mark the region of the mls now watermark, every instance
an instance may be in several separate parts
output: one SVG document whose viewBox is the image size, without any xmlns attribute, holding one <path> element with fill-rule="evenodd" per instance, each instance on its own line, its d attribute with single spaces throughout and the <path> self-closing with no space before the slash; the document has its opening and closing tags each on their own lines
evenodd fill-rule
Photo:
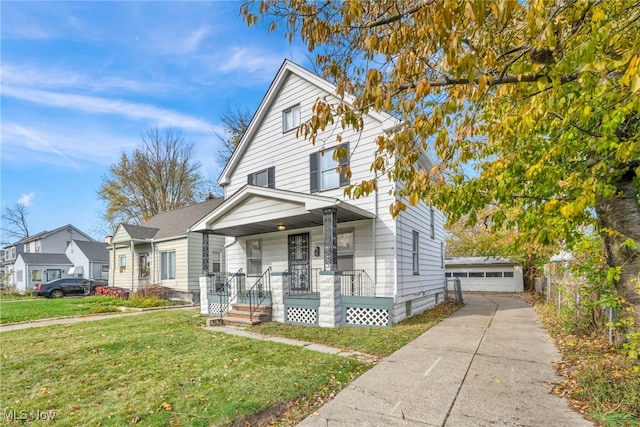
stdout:
<svg viewBox="0 0 640 427">
<path fill-rule="evenodd" d="M 13 409 L 4 409 L 3 415 L 5 422 L 10 421 L 36 421 L 51 420 L 55 419 L 57 415 L 57 411 L 47 410 L 42 410 L 34 409 L 36 410 Z"/>
</svg>

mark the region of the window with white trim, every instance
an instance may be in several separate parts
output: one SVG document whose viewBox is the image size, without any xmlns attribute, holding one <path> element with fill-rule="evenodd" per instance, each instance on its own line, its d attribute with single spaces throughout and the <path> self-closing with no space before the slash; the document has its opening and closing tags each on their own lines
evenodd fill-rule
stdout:
<svg viewBox="0 0 640 427">
<path fill-rule="evenodd" d="M 248 174 L 247 183 L 250 185 L 260 186 L 264 187 L 275 188 L 275 167 L 269 167 L 269 168 L 256 172 Z"/>
<path fill-rule="evenodd" d="M 216 251 L 210 253 L 211 267 L 210 272 L 213 273 L 220 273 L 221 271 L 221 253 Z"/>
<path fill-rule="evenodd" d="M 41 282 L 42 280 L 42 270 L 32 270 L 31 273 L 31 281 L 34 282 Z"/>
<path fill-rule="evenodd" d="M 126 271 L 126 256 L 119 256 L 119 272 L 122 273 Z"/>
<path fill-rule="evenodd" d="M 432 207 L 430 207 L 430 235 L 431 239 L 434 239 L 435 237 L 435 215 L 434 208 Z"/>
<path fill-rule="evenodd" d="M 262 267 L 261 239 L 254 239 L 252 240 L 247 240 L 246 245 L 247 276 L 259 276 L 263 274 Z"/>
<path fill-rule="evenodd" d="M 347 176 L 347 170 L 349 163 L 349 143 L 344 143 L 340 145 L 329 149 L 316 152 L 310 154 L 310 192 L 313 193 L 337 188 L 349 185 L 350 180 Z M 339 159 L 337 159 L 337 154 L 346 154 Z M 335 153 L 339 148 L 342 152 Z"/>
<path fill-rule="evenodd" d="M 288 109 L 283 111 L 283 133 L 293 130 L 300 126 L 300 105 L 298 104 Z"/>
<path fill-rule="evenodd" d="M 413 274 L 418 276 L 419 272 L 419 231 L 413 231 L 412 244 L 412 260 Z"/>
<path fill-rule="evenodd" d="M 161 269 L 161 279 L 164 280 L 176 279 L 176 251 L 166 251 L 161 253 L 160 267 Z"/>
</svg>

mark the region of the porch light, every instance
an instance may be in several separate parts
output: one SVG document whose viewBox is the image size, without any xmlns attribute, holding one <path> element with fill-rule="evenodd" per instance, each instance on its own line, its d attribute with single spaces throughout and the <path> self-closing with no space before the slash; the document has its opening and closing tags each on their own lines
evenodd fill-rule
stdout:
<svg viewBox="0 0 640 427">
<path fill-rule="evenodd" d="M 284 231 L 286 228 L 287 227 L 283 224 L 278 224 L 277 227 L 278 231 Z"/>
</svg>

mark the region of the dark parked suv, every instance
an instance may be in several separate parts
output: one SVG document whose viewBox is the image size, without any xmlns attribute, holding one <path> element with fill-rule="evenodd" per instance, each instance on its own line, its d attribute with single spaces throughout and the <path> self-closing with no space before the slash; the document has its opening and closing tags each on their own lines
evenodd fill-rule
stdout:
<svg viewBox="0 0 640 427">
<path fill-rule="evenodd" d="M 106 281 L 98 281 L 89 279 L 77 278 L 61 278 L 48 282 L 35 285 L 32 295 L 37 296 L 44 296 L 50 298 L 59 298 L 70 295 L 91 295 L 95 293 L 95 288 L 99 286 L 105 286 L 107 285 Z"/>
</svg>

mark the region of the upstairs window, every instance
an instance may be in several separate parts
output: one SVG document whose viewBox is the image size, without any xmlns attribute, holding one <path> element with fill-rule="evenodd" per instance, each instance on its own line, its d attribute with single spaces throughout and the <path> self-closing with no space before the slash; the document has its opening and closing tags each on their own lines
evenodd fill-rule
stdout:
<svg viewBox="0 0 640 427">
<path fill-rule="evenodd" d="M 283 133 L 293 130 L 300 126 L 300 104 L 292 107 L 288 109 L 283 111 Z"/>
<path fill-rule="evenodd" d="M 310 154 L 310 192 L 313 193 L 337 188 L 345 186 L 349 184 L 349 179 L 346 175 L 346 170 L 349 164 L 349 144 L 345 143 L 335 147 L 323 151 L 315 152 Z M 347 152 L 347 156 L 339 160 L 334 159 L 338 146 Z M 338 168 L 340 168 L 340 172 L 338 174 Z"/>
<path fill-rule="evenodd" d="M 248 175 L 247 184 L 252 185 L 266 187 L 271 188 L 275 188 L 275 167 L 271 167 Z"/>
</svg>

